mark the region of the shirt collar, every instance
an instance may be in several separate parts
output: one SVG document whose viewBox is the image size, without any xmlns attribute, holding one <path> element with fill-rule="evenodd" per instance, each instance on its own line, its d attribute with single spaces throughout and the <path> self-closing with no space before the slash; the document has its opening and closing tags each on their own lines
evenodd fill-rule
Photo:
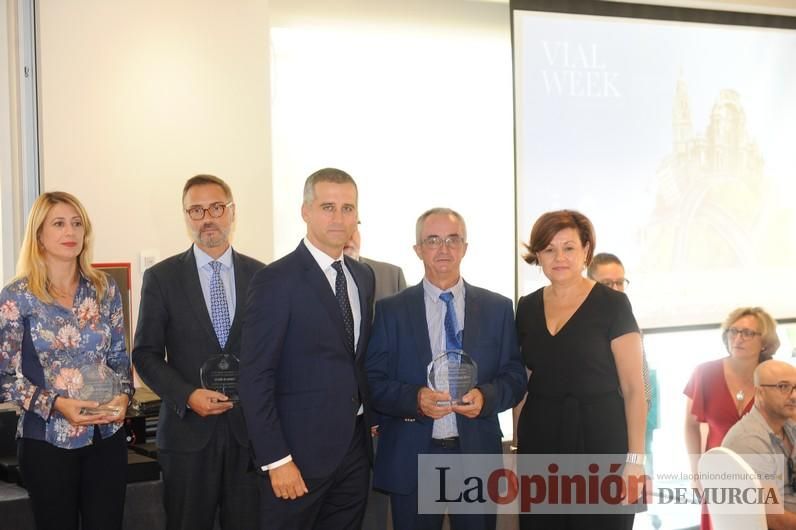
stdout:
<svg viewBox="0 0 796 530">
<path fill-rule="evenodd" d="M 464 294 L 464 284 L 463 277 L 460 276 L 456 284 L 450 288 L 445 290 L 444 291 L 430 282 L 427 278 L 423 277 L 423 286 L 425 294 L 436 303 L 443 303 L 439 298 L 440 294 L 444 292 L 450 292 L 454 295 L 454 300 L 463 300 Z"/>
<path fill-rule="evenodd" d="M 78 281 L 78 292 L 82 289 L 94 289 L 94 284 L 89 279 L 83 272 L 82 270 L 78 269 L 79 274 Z"/>
<path fill-rule="evenodd" d="M 757 404 L 751 408 L 748 414 L 750 420 L 758 424 L 769 433 L 772 442 L 778 441 L 777 442 L 782 443 L 780 438 L 775 434 L 763 416 L 758 409 Z M 787 420 L 783 427 L 783 430 L 793 444 L 796 440 L 796 423 L 792 420 Z"/>
<path fill-rule="evenodd" d="M 340 261 L 344 262 L 342 250 L 338 258 L 333 258 L 312 244 L 306 236 L 303 240 L 306 247 L 321 269 L 325 271 L 331 266 L 334 261 Z"/>
<path fill-rule="evenodd" d="M 206 268 L 211 261 L 217 261 L 221 263 L 225 269 L 231 269 L 233 265 L 232 254 L 232 249 L 231 244 L 227 249 L 218 259 L 214 259 L 196 245 L 193 245 L 193 250 L 198 269 Z"/>
</svg>

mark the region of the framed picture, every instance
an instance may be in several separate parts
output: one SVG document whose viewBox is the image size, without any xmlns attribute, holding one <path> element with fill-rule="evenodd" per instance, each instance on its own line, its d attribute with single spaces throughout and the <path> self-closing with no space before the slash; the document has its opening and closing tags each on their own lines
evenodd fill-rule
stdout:
<svg viewBox="0 0 796 530">
<path fill-rule="evenodd" d="M 132 343 L 131 298 L 131 263 L 94 263 L 94 267 L 110 275 L 115 281 L 119 288 L 122 300 L 123 312 L 125 327 L 125 337 L 127 352 L 131 351 Z"/>
</svg>

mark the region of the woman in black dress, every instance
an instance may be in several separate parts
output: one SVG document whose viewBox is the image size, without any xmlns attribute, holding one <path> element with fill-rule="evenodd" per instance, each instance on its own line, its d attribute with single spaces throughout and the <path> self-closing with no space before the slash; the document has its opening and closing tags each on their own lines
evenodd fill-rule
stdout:
<svg viewBox="0 0 796 530">
<path fill-rule="evenodd" d="M 624 474 L 642 475 L 646 413 L 642 374 L 642 350 L 640 334 L 627 296 L 584 277 L 583 272 L 591 260 L 595 243 L 593 226 L 586 216 L 574 211 L 563 210 L 545 213 L 534 223 L 524 259 L 528 264 L 540 266 L 551 284 L 519 299 L 517 310 L 517 328 L 523 356 L 530 373 L 527 397 L 518 422 L 518 453 L 530 454 L 627 454 Z M 524 529 L 632 529 L 633 513 L 618 514 L 570 515 L 522 515 L 519 524 Z"/>
</svg>

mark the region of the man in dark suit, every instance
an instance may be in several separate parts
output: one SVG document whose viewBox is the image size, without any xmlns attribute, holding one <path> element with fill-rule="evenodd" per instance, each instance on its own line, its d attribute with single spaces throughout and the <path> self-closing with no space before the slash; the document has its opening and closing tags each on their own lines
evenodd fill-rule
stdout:
<svg viewBox="0 0 796 530">
<path fill-rule="evenodd" d="M 157 432 L 158 457 L 163 472 L 165 505 L 168 529 L 212 529 L 217 514 L 222 529 L 257 529 L 259 504 L 256 476 L 249 468 L 248 437 L 241 408 L 235 405 L 222 393 L 202 388 L 199 371 L 206 361 L 221 354 L 239 355 L 243 312 L 250 280 L 265 264 L 234 251 L 228 241 L 234 225 L 235 207 L 231 190 L 223 180 L 211 175 L 197 175 L 186 182 L 183 192 L 183 207 L 186 224 L 194 243 L 188 251 L 166 259 L 147 270 L 144 274 L 139 315 L 132 358 L 141 378 L 162 399 Z"/>
<path fill-rule="evenodd" d="M 406 281 L 402 269 L 398 266 L 385 262 L 373 260 L 360 255 L 361 237 L 358 228 L 357 228 L 351 238 L 344 247 L 344 251 L 346 255 L 367 265 L 374 271 L 375 279 L 376 283 L 374 300 L 377 302 L 382 299 L 397 293 L 406 288 Z"/>
<path fill-rule="evenodd" d="M 370 448 L 368 395 L 364 370 L 364 354 L 371 328 L 374 284 L 373 271 L 343 254 L 343 248 L 357 225 L 357 188 L 351 176 L 341 170 L 329 168 L 315 172 L 305 181 L 302 215 L 307 227 L 306 236 L 294 251 L 257 273 L 249 290 L 241 362 L 241 398 L 257 468 L 268 474 L 261 482 L 262 524 L 270 529 L 352 529 L 360 527 L 367 495 Z"/>
<path fill-rule="evenodd" d="M 415 252 L 424 264 L 425 274 L 422 282 L 378 303 L 366 363 L 373 409 L 380 414 L 379 447 L 374 468 L 374 487 L 390 492 L 394 530 L 442 528 L 442 515 L 418 515 L 418 455 L 422 453 L 439 454 L 502 453 L 501 434 L 497 414 L 517 404 L 525 394 L 527 378 L 519 353 L 511 301 L 500 295 L 464 282 L 460 273 L 460 263 L 467 250 L 465 223 L 460 214 L 447 208 L 436 208 L 423 213 L 417 221 Z M 427 367 L 440 353 L 458 348 L 470 355 L 477 365 L 477 385 L 463 396 L 461 405 L 445 405 L 451 399 L 448 393 L 433 390 L 427 386 Z M 496 521 L 494 514 L 451 515 L 452 529 L 494 529 Z"/>
<path fill-rule="evenodd" d="M 399 292 L 406 288 L 406 281 L 402 269 L 394 264 L 369 259 L 360 255 L 361 235 L 357 226 L 351 238 L 344 247 L 344 254 L 367 265 L 373 270 L 375 277 L 375 302 Z M 367 506 L 362 525 L 363 530 L 381 530 L 385 528 L 388 522 L 388 497 L 382 492 L 371 489 L 368 496 Z M 374 453 L 377 449 L 378 439 L 378 419 L 375 414 L 371 416 L 375 424 L 371 426 L 371 432 L 374 437 Z"/>
</svg>

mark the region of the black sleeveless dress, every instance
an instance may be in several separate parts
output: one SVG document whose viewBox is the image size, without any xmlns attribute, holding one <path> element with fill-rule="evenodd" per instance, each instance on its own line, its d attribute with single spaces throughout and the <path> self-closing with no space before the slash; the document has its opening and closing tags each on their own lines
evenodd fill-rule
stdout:
<svg viewBox="0 0 796 530">
<path fill-rule="evenodd" d="M 521 350 L 527 367 L 532 371 L 528 385 L 528 395 L 517 426 L 518 454 L 581 454 L 585 453 L 622 454 L 627 453 L 627 425 L 617 371 L 610 345 L 611 340 L 631 332 L 639 332 L 629 301 L 624 294 L 597 283 L 577 310 L 555 336 L 551 335 L 547 327 L 544 310 L 542 288 L 522 298 L 518 302 L 516 321 Z M 524 515 L 520 517 L 521 530 L 592 529 L 631 530 L 634 514 L 589 515 Z"/>
</svg>

